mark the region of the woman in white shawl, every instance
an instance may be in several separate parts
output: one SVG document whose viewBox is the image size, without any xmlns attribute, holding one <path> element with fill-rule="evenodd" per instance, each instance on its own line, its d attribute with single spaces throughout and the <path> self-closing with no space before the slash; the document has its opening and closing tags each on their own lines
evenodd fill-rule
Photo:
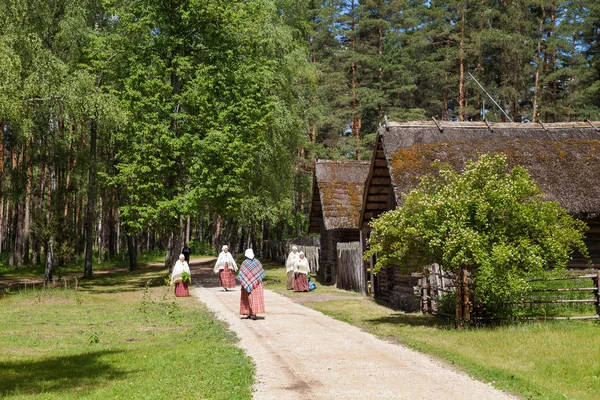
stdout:
<svg viewBox="0 0 600 400">
<path fill-rule="evenodd" d="M 294 273 L 295 275 L 293 291 L 309 291 L 308 274 L 310 272 L 308 260 L 305 257 L 304 253 L 300 251 L 298 259 L 295 266 Z"/>
<path fill-rule="evenodd" d="M 188 264 L 185 260 L 185 256 L 182 254 L 180 254 L 179 259 L 176 263 L 174 267 L 172 272 L 171 285 L 175 284 L 175 297 L 185 297 L 189 296 L 189 291 L 188 286 L 191 281 L 191 274 L 190 269 Z M 190 275 L 190 282 L 182 282 L 182 276 L 184 272 Z"/>
<path fill-rule="evenodd" d="M 286 266 L 287 280 L 286 287 L 289 291 L 293 289 L 294 281 L 294 271 L 297 261 L 299 257 L 298 249 L 296 246 L 292 246 L 292 251 L 290 252 L 286 261 Z"/>
<path fill-rule="evenodd" d="M 228 246 L 224 245 L 215 265 L 214 272 L 219 274 L 219 283 L 223 288 L 226 292 L 230 288 L 235 288 L 236 284 L 236 278 L 233 272 L 238 270 L 237 266 L 231 254 L 228 250 Z"/>
</svg>

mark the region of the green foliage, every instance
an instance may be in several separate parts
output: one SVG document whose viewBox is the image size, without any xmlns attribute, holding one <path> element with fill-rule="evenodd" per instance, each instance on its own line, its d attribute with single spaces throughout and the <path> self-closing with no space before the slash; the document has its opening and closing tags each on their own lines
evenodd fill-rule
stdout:
<svg viewBox="0 0 600 400">
<path fill-rule="evenodd" d="M 410 259 L 419 259 L 423 264 L 434 261 L 442 264 L 446 270 L 455 272 L 465 267 L 473 272 L 477 300 L 491 311 L 505 311 L 505 305 L 517 301 L 528 286 L 524 278 L 530 274 L 542 275 L 550 266 L 557 270 L 565 267 L 574 248 L 587 256 L 587 249 L 583 241 L 586 224 L 570 216 L 555 202 L 544 201 L 543 194 L 524 168 L 518 166 L 508 171 L 506 157 L 482 155 L 477 161 L 468 161 L 463 172 L 459 173 L 442 165 L 438 175 L 423 177 L 418 187 L 405 196 L 403 206 L 384 214 L 372 223 L 373 230 L 365 257 L 377 256 L 376 270 L 388 265 L 400 265 Z"/>
<path fill-rule="evenodd" d="M 168 3 L 152 0 L 116 3 L 107 10 L 115 18 L 96 35 L 93 63 L 105 73 L 105 91 L 117 92 L 129 119 L 119 134 L 118 175 L 112 182 L 126 193 L 122 216 L 133 233 L 151 223 L 178 229 L 178 216 L 193 213 L 203 206 L 256 223 L 266 219 L 276 221 L 291 210 L 290 195 L 296 151 L 301 141 L 301 115 L 294 87 L 298 81 L 312 73 L 290 27 L 281 22 L 273 1 L 236 2 L 200 1 Z"/>
<path fill-rule="evenodd" d="M 184 271 L 183 273 L 182 271 L 182 282 L 187 283 L 191 283 L 191 275 L 188 273 Z"/>
</svg>

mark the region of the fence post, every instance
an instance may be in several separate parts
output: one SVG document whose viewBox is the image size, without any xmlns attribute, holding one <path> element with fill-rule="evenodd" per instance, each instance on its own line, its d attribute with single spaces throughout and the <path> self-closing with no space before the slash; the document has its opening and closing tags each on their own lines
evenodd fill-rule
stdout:
<svg viewBox="0 0 600 400">
<path fill-rule="evenodd" d="M 596 304 L 595 302 L 597 316 L 600 318 L 600 270 L 598 270 L 596 276 L 593 280 L 595 288 L 595 296 Z"/>
<path fill-rule="evenodd" d="M 422 290 L 421 288 L 422 306 L 422 312 L 425 313 L 429 313 L 428 300 L 427 296 L 428 292 L 428 282 L 427 277 L 423 275 L 421 279 L 420 278 Z"/>
<path fill-rule="evenodd" d="M 463 299 L 463 319 L 466 321 L 470 321 L 471 313 L 471 306 L 470 308 L 471 302 L 470 296 L 469 281 L 469 274 L 467 269 L 463 267 L 462 271 Z"/>
</svg>

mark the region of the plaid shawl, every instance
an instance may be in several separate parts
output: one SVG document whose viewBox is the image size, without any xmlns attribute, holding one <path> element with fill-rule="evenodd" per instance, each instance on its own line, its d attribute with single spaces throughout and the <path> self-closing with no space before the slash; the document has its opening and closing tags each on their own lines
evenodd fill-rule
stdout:
<svg viewBox="0 0 600 400">
<path fill-rule="evenodd" d="M 243 261 L 240 268 L 240 271 L 237 278 L 240 282 L 242 287 L 249 293 L 264 279 L 264 270 L 259 260 L 255 258 L 251 259 L 248 258 Z"/>
</svg>

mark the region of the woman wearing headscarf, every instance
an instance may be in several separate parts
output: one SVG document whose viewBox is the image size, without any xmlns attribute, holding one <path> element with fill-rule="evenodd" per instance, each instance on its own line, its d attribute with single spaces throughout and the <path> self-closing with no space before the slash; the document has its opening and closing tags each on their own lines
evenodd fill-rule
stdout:
<svg viewBox="0 0 600 400">
<path fill-rule="evenodd" d="M 310 272 L 308 260 L 305 257 L 304 253 L 300 251 L 299 257 L 296 263 L 294 271 L 295 275 L 293 291 L 309 291 L 308 277 L 308 273 Z"/>
<path fill-rule="evenodd" d="M 249 319 L 257 320 L 257 314 L 265 312 L 264 301 L 264 292 L 263 287 L 264 271 L 262 265 L 259 260 L 255 258 L 252 249 L 248 249 L 244 252 L 246 258 L 241 265 L 239 273 L 237 278 L 241 284 L 240 315 L 247 315 Z"/>
<path fill-rule="evenodd" d="M 286 287 L 289 291 L 293 289 L 294 279 L 294 272 L 295 266 L 299 257 L 298 249 L 296 246 L 292 246 L 292 251 L 290 252 L 286 261 L 286 266 L 287 280 Z"/>
<path fill-rule="evenodd" d="M 219 274 L 219 284 L 226 292 L 230 288 L 235 288 L 236 285 L 234 271 L 237 271 L 237 266 L 231 254 L 228 250 L 228 246 L 224 245 L 215 265 L 214 272 Z"/>
<path fill-rule="evenodd" d="M 185 297 L 189 296 L 188 282 L 182 282 L 182 274 L 185 272 L 190 275 L 191 280 L 191 274 L 190 269 L 188 264 L 185 260 L 185 256 L 182 254 L 180 254 L 179 259 L 175 264 L 172 272 L 171 285 L 175 284 L 175 297 Z"/>
</svg>

